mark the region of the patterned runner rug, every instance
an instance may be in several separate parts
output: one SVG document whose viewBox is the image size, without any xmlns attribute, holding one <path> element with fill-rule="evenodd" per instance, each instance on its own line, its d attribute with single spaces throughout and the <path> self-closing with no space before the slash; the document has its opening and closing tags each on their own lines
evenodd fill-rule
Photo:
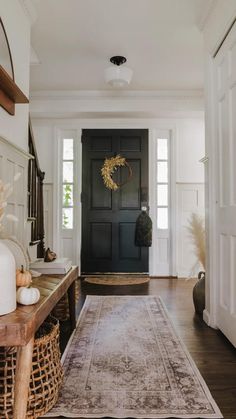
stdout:
<svg viewBox="0 0 236 419">
<path fill-rule="evenodd" d="M 64 363 L 65 373 L 64 383 L 61 389 L 58 403 L 46 416 L 55 416 L 97 418 L 105 417 L 126 418 L 223 418 L 196 366 L 190 356 L 187 350 L 177 335 L 161 299 L 155 296 L 89 296 L 86 300 L 77 327 L 66 355 Z"/>
</svg>

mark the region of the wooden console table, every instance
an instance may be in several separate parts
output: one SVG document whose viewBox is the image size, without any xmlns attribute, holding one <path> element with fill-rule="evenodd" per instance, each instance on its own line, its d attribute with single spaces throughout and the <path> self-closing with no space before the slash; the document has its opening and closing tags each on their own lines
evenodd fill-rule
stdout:
<svg viewBox="0 0 236 419">
<path fill-rule="evenodd" d="M 78 277 L 78 268 L 74 267 L 65 275 L 43 275 L 37 278 L 34 278 L 32 286 L 36 287 L 40 290 L 41 298 L 37 304 L 28 306 L 18 305 L 16 310 L 9 314 L 0 317 L 0 346 L 18 346 L 15 381 L 14 402 L 14 419 L 25 419 L 26 415 L 28 395 L 29 385 L 32 363 L 32 356 L 34 341 L 34 335 L 37 330 L 63 295 L 68 292 L 69 307 L 71 326 L 73 330 L 76 324 L 75 309 L 75 281 Z"/>
</svg>

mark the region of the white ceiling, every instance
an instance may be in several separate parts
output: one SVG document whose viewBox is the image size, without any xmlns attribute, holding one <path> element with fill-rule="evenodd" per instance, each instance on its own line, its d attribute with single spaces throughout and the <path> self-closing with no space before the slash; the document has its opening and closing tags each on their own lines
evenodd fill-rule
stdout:
<svg viewBox="0 0 236 419">
<path fill-rule="evenodd" d="M 190 89 L 203 89 L 203 42 L 202 35 L 196 24 L 202 9 L 209 0 L 37 0 L 36 5 L 38 17 L 32 28 L 32 45 L 40 61 L 40 65 L 31 65 L 31 91 L 40 90 L 105 90 L 110 88 L 104 82 L 104 70 L 109 64 L 109 58 L 114 55 L 123 55 L 127 57 L 127 64 L 135 71 L 129 90 Z"/>
</svg>

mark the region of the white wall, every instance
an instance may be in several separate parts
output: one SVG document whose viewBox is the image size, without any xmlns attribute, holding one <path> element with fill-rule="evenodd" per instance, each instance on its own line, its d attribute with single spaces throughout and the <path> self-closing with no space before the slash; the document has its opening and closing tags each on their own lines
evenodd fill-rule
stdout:
<svg viewBox="0 0 236 419">
<path fill-rule="evenodd" d="M 30 23 L 24 12 L 23 8 L 18 0 L 12 0 L 8 1 L 4 0 L 0 0 L 0 14 L 7 34 L 12 56 L 15 78 L 15 82 L 27 97 L 29 96 L 29 73 L 30 51 Z M 27 150 L 28 138 L 28 122 L 29 108 L 28 104 L 18 104 L 15 108 L 15 116 L 10 115 L 0 107 L 0 136 L 15 144 L 25 150 Z"/>
<path fill-rule="evenodd" d="M 164 123 L 161 119 L 161 125 L 165 124 L 165 127 L 175 127 L 175 139 L 176 179 L 176 183 L 200 183 L 204 182 L 204 172 L 203 165 L 199 161 L 205 154 L 205 133 L 204 116 L 202 113 L 202 117 L 196 118 L 177 118 L 166 119 Z M 64 127 L 63 122 L 55 122 L 45 119 L 33 119 L 32 122 L 34 136 L 41 169 L 46 172 L 45 182 L 49 183 L 53 182 L 54 163 L 56 158 L 54 155 L 54 141 L 56 141 L 54 127 L 59 125 Z M 73 120 L 68 125 L 68 119 L 64 126 L 67 128 L 78 128 L 86 126 L 86 122 L 82 122 Z M 160 126 L 160 120 L 157 119 L 152 121 L 152 126 Z M 92 121 L 87 121 L 88 127 Z M 146 128 L 149 124 L 149 121 L 146 121 Z M 133 123 L 135 127 L 136 122 Z"/>
<path fill-rule="evenodd" d="M 67 120 L 33 119 L 32 122 L 34 135 L 40 163 L 41 169 L 46 172 L 46 182 L 54 184 L 56 180 L 54 177 L 57 156 L 55 155 L 56 131 L 56 127 L 63 129 L 79 129 L 87 127 L 128 127 L 159 128 L 159 127 L 171 130 L 173 134 L 174 160 L 173 164 L 174 190 L 174 205 L 172 209 L 175 215 L 174 218 L 176 222 L 174 227 L 175 231 L 173 237 L 175 250 L 179 245 L 175 270 L 171 273 L 181 276 L 185 276 L 191 273 L 191 270 L 195 260 L 189 238 L 187 237 L 186 230 L 187 219 L 186 214 L 185 207 L 180 205 L 177 198 L 184 185 L 192 192 L 191 196 L 195 197 L 197 184 L 199 197 L 192 200 L 190 212 L 204 212 L 204 203 L 202 197 L 203 193 L 204 171 L 203 164 L 198 162 L 205 154 L 204 121 L 204 116 L 202 112 L 201 117 L 172 118 L 149 120 L 143 121 L 135 120 L 127 122 L 123 121 L 112 123 L 110 120 L 97 122 L 94 120 Z M 155 261 L 151 265 L 152 275 L 158 274 L 155 270 Z M 59 247 L 54 242 L 54 248 Z M 155 259 L 154 253 L 151 257 Z"/>
<path fill-rule="evenodd" d="M 205 213 L 204 186 L 204 166 L 199 160 L 205 156 L 205 128 L 204 119 L 188 119 L 180 120 L 176 121 L 177 130 L 176 137 L 176 208 L 175 212 L 176 216 L 176 273 L 178 277 L 198 276 L 199 267 L 196 263 L 196 257 L 194 253 L 191 239 L 187 228 L 192 213 L 196 213 L 204 217 Z"/>
<path fill-rule="evenodd" d="M 204 139 L 205 135 L 205 126 L 203 118 L 193 119 L 194 118 L 182 119 L 176 120 L 177 131 L 176 136 L 176 183 L 197 183 L 204 182 L 204 172 L 202 164 L 198 161 L 205 155 L 205 143 Z"/>
</svg>

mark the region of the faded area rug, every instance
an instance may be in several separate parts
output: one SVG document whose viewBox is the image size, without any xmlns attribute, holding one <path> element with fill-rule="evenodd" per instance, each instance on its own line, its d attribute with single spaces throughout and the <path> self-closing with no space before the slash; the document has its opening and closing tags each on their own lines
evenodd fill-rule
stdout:
<svg viewBox="0 0 236 419">
<path fill-rule="evenodd" d="M 149 282 L 150 278 L 147 276 L 125 276 L 127 275 L 121 276 L 123 275 L 111 276 L 112 275 L 104 276 L 102 275 L 101 277 L 91 276 L 85 278 L 84 281 L 88 283 L 102 285 L 109 285 L 113 286 L 122 285 L 136 285 L 145 283 Z"/>
<path fill-rule="evenodd" d="M 47 416 L 56 416 L 96 418 L 105 417 L 126 418 L 223 418 L 198 370 L 185 347 L 177 335 L 160 298 L 153 296 L 89 296 L 86 300 L 74 335 L 64 361 L 65 375 L 64 383 L 61 389 L 58 402 Z"/>
</svg>

